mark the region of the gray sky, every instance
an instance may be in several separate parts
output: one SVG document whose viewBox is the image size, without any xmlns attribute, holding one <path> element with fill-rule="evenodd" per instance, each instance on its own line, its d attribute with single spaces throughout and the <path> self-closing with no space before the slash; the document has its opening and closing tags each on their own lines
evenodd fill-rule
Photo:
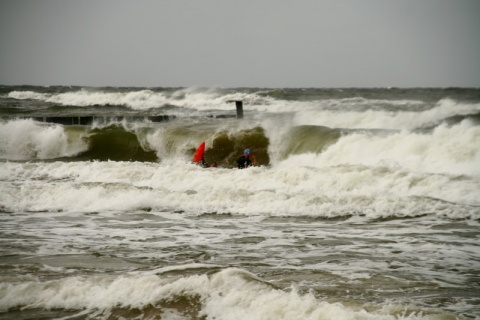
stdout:
<svg viewBox="0 0 480 320">
<path fill-rule="evenodd" d="M 441 86 L 480 87 L 480 0 L 204 0 L 128 0 L 0 0 L 0 84 L 123 86 L 316 87 L 434 87 Z"/>
</svg>

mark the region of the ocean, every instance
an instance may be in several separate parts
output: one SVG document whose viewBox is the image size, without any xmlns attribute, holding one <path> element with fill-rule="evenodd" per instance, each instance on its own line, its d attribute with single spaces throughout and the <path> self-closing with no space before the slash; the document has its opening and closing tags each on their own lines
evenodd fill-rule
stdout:
<svg viewBox="0 0 480 320">
<path fill-rule="evenodd" d="M 0 86 L 0 319 L 214 319 L 218 320 L 393 319 L 480 319 L 480 89 L 454 88 L 282 88 L 149 88 Z M 217 168 L 205 168 L 190 162 L 199 143 L 206 142 L 205 162 L 217 162 Z M 242 170 L 236 169 L 236 159 L 249 147 L 259 165 Z M 235 101 L 243 101 L 243 118 L 237 119 Z"/>
</svg>

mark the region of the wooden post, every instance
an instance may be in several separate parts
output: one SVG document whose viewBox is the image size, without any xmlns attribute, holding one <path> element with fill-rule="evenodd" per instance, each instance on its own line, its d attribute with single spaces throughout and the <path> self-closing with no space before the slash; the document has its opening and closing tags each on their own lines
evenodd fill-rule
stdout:
<svg viewBox="0 0 480 320">
<path fill-rule="evenodd" d="M 239 100 L 238 100 L 234 102 L 237 104 L 236 105 L 237 119 L 242 119 L 243 117 L 243 101 Z"/>
</svg>

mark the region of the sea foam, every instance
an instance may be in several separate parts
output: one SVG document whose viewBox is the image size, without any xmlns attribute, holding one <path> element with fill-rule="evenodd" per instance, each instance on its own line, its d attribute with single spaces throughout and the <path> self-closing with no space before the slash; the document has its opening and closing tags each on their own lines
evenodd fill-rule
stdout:
<svg viewBox="0 0 480 320">
<path fill-rule="evenodd" d="M 480 175 L 480 150 L 478 146 L 480 139 L 480 127 L 467 119 L 458 124 L 453 126 L 441 125 L 435 128 L 432 133 L 417 133 L 404 130 L 397 133 L 381 135 L 371 135 L 367 132 L 350 134 L 343 137 L 335 144 L 329 147 L 316 162 L 321 165 L 358 164 L 373 166 L 386 165 L 420 172 L 454 174 Z"/>
<path fill-rule="evenodd" d="M 86 150 L 89 146 L 83 141 L 81 136 L 77 136 L 70 139 L 65 132 L 63 127 L 59 125 L 47 125 L 38 123 L 30 119 L 24 120 L 12 120 L 4 123 L 0 123 L 0 158 L 10 160 L 48 159 L 72 156 Z"/>
<path fill-rule="evenodd" d="M 136 309 L 141 311 L 147 308 L 158 306 L 157 314 L 162 315 L 162 306 L 169 306 L 169 302 L 181 300 L 192 307 L 188 309 L 179 307 L 178 314 L 187 313 L 214 319 L 260 319 L 271 320 L 336 319 L 392 320 L 397 319 L 443 319 L 446 315 L 432 313 L 427 315 L 422 312 L 416 313 L 411 306 L 391 305 L 369 306 L 369 312 L 359 306 L 351 306 L 323 301 L 311 293 L 301 294 L 294 287 L 286 291 L 275 288 L 248 271 L 236 268 L 227 268 L 210 276 L 204 275 L 196 275 L 178 278 L 166 278 L 154 275 L 125 275 L 117 276 L 99 275 L 87 277 L 66 277 L 62 279 L 44 282 L 38 281 L 26 281 L 14 284 L 0 284 L 0 310 L 6 310 L 17 307 L 28 308 L 79 310 L 79 314 L 112 315 L 122 309 Z"/>
<path fill-rule="evenodd" d="M 130 162 L 60 162 L 31 164 L 5 163 L 0 168 L 0 178 L 11 183 L 22 181 L 22 188 L 3 188 L 3 207 L 14 212 L 30 211 L 99 212 L 149 210 L 181 212 L 191 215 L 200 215 L 208 213 L 261 216 L 293 216 L 338 217 L 352 215 L 365 215 L 369 218 L 415 216 L 430 213 L 457 218 L 478 217 L 479 194 L 478 189 L 480 177 L 462 177 L 439 174 L 426 174 L 386 167 L 371 167 L 359 165 L 324 167 L 313 167 L 302 164 L 302 158 L 292 160 L 301 164 L 296 167 L 284 163 L 272 168 L 263 167 L 244 170 L 216 168 L 205 169 L 182 161 L 161 164 Z"/>
<path fill-rule="evenodd" d="M 411 110 L 380 110 L 372 109 L 364 110 L 361 108 L 349 109 L 342 105 L 342 109 L 336 110 L 325 109 L 316 107 L 295 113 L 294 122 L 295 125 L 318 125 L 336 128 L 369 129 L 380 129 L 393 130 L 412 129 L 432 126 L 436 126 L 442 121 L 451 117 L 461 115 L 474 115 L 480 113 L 480 104 L 459 103 L 450 99 L 442 99 L 431 108 L 426 110 L 419 111 Z"/>
</svg>

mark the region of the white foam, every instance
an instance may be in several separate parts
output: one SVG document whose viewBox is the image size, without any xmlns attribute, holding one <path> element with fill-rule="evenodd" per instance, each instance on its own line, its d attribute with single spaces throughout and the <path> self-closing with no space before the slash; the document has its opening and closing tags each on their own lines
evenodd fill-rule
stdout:
<svg viewBox="0 0 480 320">
<path fill-rule="evenodd" d="M 344 136 L 335 144 L 331 146 L 315 161 L 319 164 L 329 166 L 343 164 L 361 164 L 371 166 L 385 165 L 405 168 L 409 170 L 430 173 L 462 174 L 469 175 L 480 175 L 480 127 L 468 120 L 464 120 L 459 124 L 452 126 L 443 125 L 436 127 L 432 133 L 415 133 L 404 130 L 398 133 L 385 135 L 371 135 L 367 133 L 357 133 Z"/>
<path fill-rule="evenodd" d="M 30 119 L 25 120 L 12 120 L 5 123 L 0 123 L 0 159 L 17 160 L 42 159 L 48 159 L 71 156 L 86 150 L 88 146 L 80 137 L 69 139 L 62 126 L 58 125 L 50 125 L 40 124 Z"/>
<path fill-rule="evenodd" d="M 417 173 L 406 170 L 356 165 L 324 167 L 307 165 L 318 156 L 300 156 L 272 168 L 263 167 L 244 170 L 216 168 L 205 169 L 182 161 L 174 161 L 160 164 L 125 162 L 82 162 L 66 163 L 62 162 L 30 164 L 4 163 L 0 164 L 0 178 L 13 183 L 1 185 L 3 196 L 2 204 L 11 211 L 30 211 L 101 212 L 138 210 L 142 208 L 151 208 L 158 211 L 176 211 L 181 210 L 194 215 L 210 212 L 268 216 L 328 216 L 333 217 L 346 214 L 364 214 L 372 218 L 394 216 L 413 216 L 430 213 L 458 218 L 478 217 L 479 213 L 475 206 L 479 205 L 479 177 L 461 177 L 446 175 Z M 21 188 L 17 186 L 16 181 L 21 182 Z"/>
<path fill-rule="evenodd" d="M 348 108 L 342 104 L 339 109 L 333 110 L 318 108 L 309 108 L 303 111 L 300 111 L 295 114 L 295 125 L 317 125 L 335 128 L 349 128 L 382 129 L 392 130 L 397 129 L 412 129 L 436 124 L 446 118 L 457 115 L 466 115 L 480 113 L 480 104 L 474 104 L 458 103 L 450 99 L 442 99 L 433 108 L 422 111 L 396 111 L 378 110 L 370 109 L 366 111 L 360 108 L 358 111 L 353 108 Z"/>
<path fill-rule="evenodd" d="M 6 310 L 13 307 L 79 310 L 86 309 L 92 313 L 108 314 L 114 308 L 142 308 L 179 297 L 200 297 L 201 305 L 200 314 L 210 319 L 254 319 L 275 320 L 286 319 L 290 320 L 319 319 L 377 319 L 381 320 L 398 319 L 441 319 L 444 315 L 422 315 L 423 312 L 407 314 L 402 318 L 389 313 L 394 311 L 391 305 L 385 304 L 367 311 L 358 306 L 349 306 L 339 303 L 331 303 L 318 299 L 312 293 L 300 294 L 294 289 L 287 291 L 276 289 L 262 281 L 256 276 L 242 269 L 228 268 L 211 276 L 199 275 L 177 278 L 163 278 L 158 276 L 145 274 L 113 276 L 101 275 L 86 277 L 67 277 L 60 280 L 48 281 L 28 281 L 6 284 L 0 282 L 0 310 Z M 406 309 L 411 306 L 396 306 Z"/>
<path fill-rule="evenodd" d="M 6 95 L 10 98 L 12 98 L 22 100 L 32 99 L 35 100 L 45 100 L 49 98 L 50 94 L 34 92 L 35 91 L 13 91 Z"/>
</svg>

